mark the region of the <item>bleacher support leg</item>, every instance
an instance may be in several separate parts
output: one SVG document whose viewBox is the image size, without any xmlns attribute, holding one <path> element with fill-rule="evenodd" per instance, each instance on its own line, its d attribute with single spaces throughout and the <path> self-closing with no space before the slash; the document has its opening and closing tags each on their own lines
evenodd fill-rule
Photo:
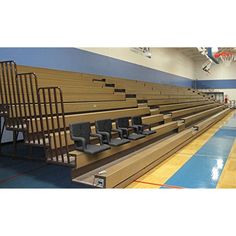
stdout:
<svg viewBox="0 0 236 236">
<path fill-rule="evenodd" d="M 1 154 L 2 143 L 2 139 L 4 131 L 5 123 L 5 118 L 3 124 L 2 123 L 2 117 L 0 117 L 0 152 Z"/>
<path fill-rule="evenodd" d="M 13 132 L 13 151 L 14 149 L 13 156 L 16 157 L 17 155 L 17 141 L 19 132 L 15 130 Z"/>
</svg>

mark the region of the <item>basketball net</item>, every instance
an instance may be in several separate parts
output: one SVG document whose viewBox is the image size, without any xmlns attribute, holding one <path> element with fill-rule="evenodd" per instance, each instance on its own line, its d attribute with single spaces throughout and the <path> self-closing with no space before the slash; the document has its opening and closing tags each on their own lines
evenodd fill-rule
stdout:
<svg viewBox="0 0 236 236">
<path fill-rule="evenodd" d="M 215 53 L 214 57 L 217 58 L 219 58 L 225 66 L 230 66 L 233 61 L 235 60 L 235 56 L 234 53 L 230 52 L 218 52 L 220 53 Z"/>
</svg>

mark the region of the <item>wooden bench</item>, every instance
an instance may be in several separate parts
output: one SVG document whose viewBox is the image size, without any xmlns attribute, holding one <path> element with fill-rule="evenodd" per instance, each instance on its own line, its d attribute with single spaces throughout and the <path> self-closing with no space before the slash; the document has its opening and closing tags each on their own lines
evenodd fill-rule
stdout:
<svg viewBox="0 0 236 236">
<path fill-rule="evenodd" d="M 135 95 L 136 93 L 136 98 L 139 100 L 150 100 L 167 99 L 194 99 L 203 98 L 200 96 L 194 96 L 184 95 L 186 96 L 180 95 L 166 95 L 151 93 L 150 94 L 142 93 L 144 94 L 136 92 Z"/>
<path fill-rule="evenodd" d="M 181 118 L 181 120 L 183 120 L 186 126 L 187 126 L 202 119 L 203 119 L 208 116 L 212 115 L 221 111 L 224 109 L 224 105 L 220 106 L 219 106 L 215 108 L 210 109 L 206 111 L 201 112 L 187 117 Z"/>
<path fill-rule="evenodd" d="M 69 127 L 69 124 L 80 122 L 86 122 L 95 123 L 96 120 L 108 119 L 109 118 L 113 120 L 121 117 L 132 116 L 142 116 L 149 115 L 150 113 L 150 109 L 146 107 L 147 108 L 136 108 L 126 109 L 116 110 L 101 112 L 95 112 L 78 114 L 70 115 L 66 115 L 65 118 L 65 123 L 66 127 Z M 52 120 L 50 116 L 48 119 L 48 123 L 47 124 L 47 119 L 45 118 L 42 119 L 42 125 L 48 129 L 51 130 L 53 129 L 53 123 L 54 125 L 54 130 L 58 126 L 57 122 L 59 123 L 59 127 L 63 127 L 63 120 L 61 116 L 59 116 L 58 121 L 56 120 Z M 33 125 L 29 124 L 29 127 L 34 127 L 39 126 L 37 127 L 41 127 L 41 122 L 39 118 L 32 120 L 32 124 Z M 30 128 L 29 130 L 30 134 L 33 130 Z"/>
<path fill-rule="evenodd" d="M 172 116 L 172 118 L 175 118 L 184 116 L 195 113 L 203 111 L 209 109 L 219 106 L 218 104 L 214 103 L 212 104 L 204 105 L 191 108 L 179 110 L 170 112 L 170 113 Z"/>
<path fill-rule="evenodd" d="M 225 116 L 231 111 L 230 108 L 226 108 L 226 109 L 208 118 L 193 126 L 195 128 L 199 131 L 201 131 L 205 129 L 211 125 L 211 124 L 216 122 L 220 120 Z"/>
<path fill-rule="evenodd" d="M 99 111 L 103 111 L 120 109 L 135 108 L 138 106 L 136 99 L 126 99 L 128 100 L 120 101 L 108 101 L 88 102 L 84 102 L 68 103 L 64 103 L 64 110 L 65 114 L 78 113 L 90 112 Z M 19 108 L 21 107 L 23 117 L 24 116 L 29 116 L 29 110 L 35 114 L 37 116 L 39 116 L 39 109 L 37 104 L 34 112 L 33 106 L 34 105 L 30 104 L 30 109 L 28 104 L 27 103 L 26 110 L 26 115 L 24 112 L 24 107 L 25 106 L 21 105 L 22 106 L 16 105 L 18 111 L 18 115 L 20 113 Z M 53 102 L 52 106 L 53 114 L 56 114 L 55 104 Z M 42 108 L 41 113 L 44 117 L 45 115 L 45 110 L 43 105 L 41 105 Z M 14 107 L 14 111 L 13 116 L 16 116 L 15 111 L 15 106 L 12 107 Z M 47 110 L 49 110 L 49 104 L 47 104 Z"/>
<path fill-rule="evenodd" d="M 142 117 L 142 120 L 144 124 L 148 124 L 154 126 L 159 123 L 163 121 L 164 121 L 164 115 L 162 114 L 155 114 L 157 115 L 145 116 L 147 117 Z"/>
<path fill-rule="evenodd" d="M 161 114 L 160 113 L 160 112 L 159 108 L 154 108 L 156 109 L 150 109 L 151 115 Z"/>
<path fill-rule="evenodd" d="M 190 102 L 194 102 L 207 101 L 204 99 L 157 99 L 155 100 L 148 100 L 148 106 L 151 107 L 163 105 L 172 104 L 185 103 L 189 103 L 190 100 L 192 101 Z"/>
<path fill-rule="evenodd" d="M 84 93 L 76 92 L 73 92 L 69 93 L 63 93 L 63 100 L 66 104 L 67 101 L 68 103 L 75 102 L 85 102 L 102 101 L 122 101 L 126 100 L 125 94 L 123 93 L 92 93 Z M 57 100 L 59 101 L 60 100 L 59 93 L 57 96 Z M 45 95 L 47 101 L 49 96 L 46 93 Z M 21 93 L 18 95 L 21 97 L 25 94 Z M 35 99 L 36 97 L 36 92 L 34 95 Z M 31 96 L 31 94 L 28 95 Z"/>
<path fill-rule="evenodd" d="M 125 96 L 125 94 L 118 93 L 110 94 L 101 94 L 103 93 L 95 94 L 83 94 L 78 93 L 74 94 L 63 94 L 63 98 L 64 102 L 76 102 L 81 101 L 85 102 L 85 101 L 89 102 L 96 101 L 121 101 L 126 99 Z"/>
<path fill-rule="evenodd" d="M 202 105 L 214 103 L 211 101 L 212 102 L 208 101 L 201 101 L 199 102 L 194 102 L 182 103 L 178 104 L 166 105 L 160 105 L 159 108 L 160 112 L 164 112 L 176 110 L 185 108 L 194 107 L 200 106 Z"/>
</svg>

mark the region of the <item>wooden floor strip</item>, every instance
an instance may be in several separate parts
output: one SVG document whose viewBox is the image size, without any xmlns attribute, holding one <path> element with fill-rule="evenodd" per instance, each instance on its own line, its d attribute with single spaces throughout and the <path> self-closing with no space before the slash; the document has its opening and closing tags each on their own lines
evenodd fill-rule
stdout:
<svg viewBox="0 0 236 236">
<path fill-rule="evenodd" d="M 172 188 L 179 189 L 183 189 L 183 187 L 179 186 L 175 186 L 163 184 L 161 184 L 149 182 L 137 180 L 136 180 L 133 182 L 140 183 L 149 185 L 160 186 L 158 187 Z"/>
</svg>

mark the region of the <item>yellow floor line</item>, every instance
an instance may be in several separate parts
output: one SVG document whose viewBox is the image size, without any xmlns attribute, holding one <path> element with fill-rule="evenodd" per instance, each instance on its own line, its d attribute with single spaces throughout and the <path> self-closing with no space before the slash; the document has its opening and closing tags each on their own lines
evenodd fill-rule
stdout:
<svg viewBox="0 0 236 236">
<path fill-rule="evenodd" d="M 191 158 L 220 128 L 232 117 L 234 113 L 233 112 L 227 115 L 227 116 L 217 123 L 204 133 L 180 150 L 166 160 L 164 161 L 156 167 L 138 179 L 140 181 L 160 184 L 161 185 L 163 184 L 172 176 Z M 135 182 L 131 183 L 127 188 L 160 188 L 159 186 L 151 185 Z"/>
<path fill-rule="evenodd" d="M 236 188 L 236 138 L 235 140 L 230 153 L 227 160 L 222 173 L 220 177 L 219 181 L 217 185 L 217 188 Z"/>
</svg>

